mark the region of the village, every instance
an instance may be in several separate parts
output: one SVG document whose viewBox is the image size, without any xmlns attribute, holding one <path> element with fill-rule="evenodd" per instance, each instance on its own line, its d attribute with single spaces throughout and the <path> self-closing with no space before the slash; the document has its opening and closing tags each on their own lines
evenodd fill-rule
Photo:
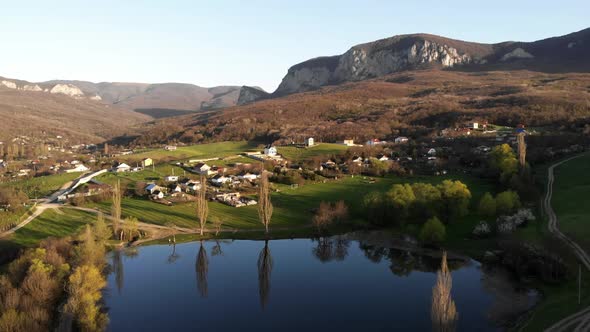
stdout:
<svg viewBox="0 0 590 332">
<path fill-rule="evenodd" d="M 256 204 L 256 186 L 262 172 L 269 172 L 271 182 L 287 185 L 294 189 L 308 182 L 331 181 L 347 176 L 369 177 L 368 185 L 374 181 L 371 177 L 393 174 L 398 176 L 413 175 L 444 176 L 450 172 L 471 172 L 484 163 L 493 146 L 506 143 L 515 148 L 517 132 L 535 136 L 535 130 L 528 130 L 522 125 L 512 128 L 493 126 L 484 121 L 466 123 L 459 127 L 441 130 L 437 136 L 429 138 L 393 137 L 390 141 L 374 138 L 357 143 L 353 138 L 330 143 L 317 142 L 312 136 L 298 142 L 294 140 L 287 144 L 247 145 L 221 152 L 214 149 L 205 158 L 189 156 L 193 150 L 207 145 L 186 146 L 178 142 L 155 148 L 127 147 L 89 144 L 67 145 L 62 137 L 39 142 L 24 136 L 14 138 L 10 144 L 0 143 L 4 158 L 0 159 L 0 180 L 7 183 L 19 183 L 29 198 L 36 198 L 49 193 L 37 179 L 61 178 L 65 182 L 83 178 L 80 174 L 93 174 L 90 178 L 59 195 L 56 200 L 79 205 L 89 200 L 100 201 L 108 198 L 115 178 L 110 177 L 105 181 L 105 174 L 114 174 L 117 178 L 132 179 L 126 194 L 168 206 L 193 202 L 205 180 L 207 199 L 237 208 Z M 572 143 L 560 149 L 552 148 L 541 152 L 556 155 L 582 151 L 585 147 Z M 528 158 L 535 158 L 535 152 L 531 151 Z M 144 176 L 148 171 L 157 176 Z"/>
</svg>

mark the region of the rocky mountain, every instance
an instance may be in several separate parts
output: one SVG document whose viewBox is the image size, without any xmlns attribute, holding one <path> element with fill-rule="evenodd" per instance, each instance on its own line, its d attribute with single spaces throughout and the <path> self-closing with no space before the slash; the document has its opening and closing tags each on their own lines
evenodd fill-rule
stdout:
<svg viewBox="0 0 590 332">
<path fill-rule="evenodd" d="M 258 87 L 243 86 L 240 90 L 240 93 L 238 98 L 237 105 L 243 105 L 257 100 L 266 99 L 272 95 L 262 89 Z"/>
<path fill-rule="evenodd" d="M 341 55 L 315 58 L 292 66 L 273 95 L 273 97 L 313 90 L 323 86 L 338 84 L 345 82 L 365 80 L 403 71 L 435 67 L 448 69 L 477 71 L 482 70 L 524 69 L 548 72 L 590 72 L 590 28 L 563 36 L 546 39 L 534 42 L 506 42 L 495 44 L 485 44 L 461 41 L 428 34 L 401 35 L 355 46 Z"/>
<path fill-rule="evenodd" d="M 126 109 L 144 111 L 153 109 L 164 110 L 169 109 L 174 114 L 179 111 L 192 111 L 209 110 L 237 105 L 241 87 L 237 86 L 221 86 L 209 88 L 202 87 L 191 84 L 175 83 L 162 83 L 156 84 L 134 83 L 105 82 L 97 83 L 82 81 L 54 80 L 38 84 L 48 89 L 54 86 L 66 85 L 76 87 L 86 96 L 91 96 L 95 99 L 111 104 L 115 104 Z"/>
</svg>

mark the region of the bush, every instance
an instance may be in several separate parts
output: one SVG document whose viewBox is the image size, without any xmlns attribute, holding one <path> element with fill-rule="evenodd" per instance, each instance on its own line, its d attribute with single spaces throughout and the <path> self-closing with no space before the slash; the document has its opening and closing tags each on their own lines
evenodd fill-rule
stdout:
<svg viewBox="0 0 590 332">
<path fill-rule="evenodd" d="M 487 217 L 492 217 L 496 215 L 496 202 L 492 195 L 488 192 L 486 192 L 479 202 L 479 206 L 478 210 L 481 215 Z"/>
<path fill-rule="evenodd" d="M 446 236 L 446 229 L 444 225 L 437 217 L 433 217 L 426 222 L 423 226 L 420 232 L 419 237 L 421 241 L 425 244 L 434 245 L 438 245 L 443 242 Z"/>
<path fill-rule="evenodd" d="M 476 226 L 473 231 L 473 235 L 480 237 L 484 237 L 490 235 L 491 233 L 491 228 L 489 224 L 485 221 L 480 221 Z"/>
<path fill-rule="evenodd" d="M 496 197 L 496 209 L 498 214 L 503 215 L 507 215 L 512 213 L 521 206 L 519 195 L 513 191 L 509 190 L 498 194 Z"/>
</svg>

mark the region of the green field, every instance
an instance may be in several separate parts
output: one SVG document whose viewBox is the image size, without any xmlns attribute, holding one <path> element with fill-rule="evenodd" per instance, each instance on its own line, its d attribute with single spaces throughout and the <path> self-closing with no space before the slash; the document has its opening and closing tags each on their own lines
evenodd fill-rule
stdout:
<svg viewBox="0 0 590 332">
<path fill-rule="evenodd" d="M 96 215 L 91 213 L 77 210 L 67 209 L 62 209 L 58 210 L 48 210 L 44 212 L 38 217 L 24 227 L 16 231 L 8 240 L 20 246 L 33 246 L 37 244 L 42 240 L 49 237 L 62 237 L 74 234 L 81 230 L 83 226 L 96 220 Z"/>
<path fill-rule="evenodd" d="M 300 161 L 307 160 L 316 156 L 326 156 L 335 155 L 343 152 L 347 150 L 348 146 L 343 145 L 339 144 L 323 143 L 319 143 L 311 147 L 300 148 L 293 146 L 283 146 L 277 147 L 277 152 L 285 158 L 289 160 L 296 161 Z"/>
<path fill-rule="evenodd" d="M 340 200 L 344 200 L 349 208 L 353 221 L 360 222 L 364 219 L 361 204 L 363 197 L 371 191 L 386 192 L 394 183 L 419 182 L 438 183 L 445 179 L 459 179 L 469 186 L 473 195 L 472 202 L 477 202 L 484 192 L 490 190 L 491 186 L 477 179 L 463 175 L 440 177 L 420 177 L 402 178 L 393 176 L 382 178 L 376 178 L 376 183 L 370 183 L 368 178 L 358 176 L 353 178 L 347 177 L 337 180 L 324 183 L 310 183 L 295 189 L 282 185 L 277 185 L 279 192 L 272 193 L 272 199 L 274 210 L 271 226 L 283 228 L 288 227 L 302 227 L 311 225 L 313 209 L 317 208 L 322 200 L 333 202 Z M 198 227 L 193 204 L 179 204 L 170 207 L 144 199 L 132 198 L 125 198 L 122 203 L 124 216 L 133 216 L 145 222 L 157 224 L 165 224 L 171 222 L 179 226 L 188 227 Z M 210 202 L 210 219 L 214 216 L 221 218 L 224 227 L 240 229 L 262 229 L 258 216 L 256 206 L 236 208 L 215 202 Z M 451 241 L 463 239 L 468 236 L 479 219 L 475 216 L 454 223 L 449 232 L 449 237 Z M 100 208 L 106 211 L 110 210 L 110 201 L 97 204 Z"/>
<path fill-rule="evenodd" d="M 554 169 L 555 178 L 552 205 L 558 217 L 560 229 L 569 236 L 576 240 L 587 252 L 590 252 L 590 203 L 590 166 L 590 154 L 571 160 L 559 166 Z"/>
<path fill-rule="evenodd" d="M 204 159 L 220 157 L 220 158 L 232 155 L 236 155 L 248 151 L 253 151 L 257 149 L 257 144 L 244 141 L 239 141 L 237 142 L 224 142 L 204 144 L 188 146 L 180 146 L 174 151 L 167 151 L 162 148 L 160 149 L 153 149 L 141 150 L 131 155 L 123 156 L 120 159 L 131 162 L 139 162 L 141 159 L 149 157 L 155 160 L 173 160 L 196 159 Z"/>
<path fill-rule="evenodd" d="M 63 173 L 38 177 L 0 184 L 0 187 L 9 187 L 21 189 L 31 198 L 38 198 L 50 195 L 51 194 L 59 189 L 66 183 L 79 177 L 83 173 Z"/>
</svg>

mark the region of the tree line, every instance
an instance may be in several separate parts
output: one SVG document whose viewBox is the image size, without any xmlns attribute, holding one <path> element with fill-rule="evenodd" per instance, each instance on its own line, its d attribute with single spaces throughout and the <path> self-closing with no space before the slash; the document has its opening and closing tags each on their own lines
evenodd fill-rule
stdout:
<svg viewBox="0 0 590 332">
<path fill-rule="evenodd" d="M 390 190 L 383 194 L 379 192 L 372 192 L 364 197 L 363 203 L 369 223 L 378 226 L 403 226 L 407 223 L 421 224 L 427 221 L 423 226 L 441 233 L 444 229 L 444 224 L 448 224 L 458 218 L 465 216 L 469 211 L 469 206 L 472 195 L 467 186 L 460 181 L 446 180 L 436 186 L 429 183 L 397 184 L 393 185 Z"/>
</svg>

